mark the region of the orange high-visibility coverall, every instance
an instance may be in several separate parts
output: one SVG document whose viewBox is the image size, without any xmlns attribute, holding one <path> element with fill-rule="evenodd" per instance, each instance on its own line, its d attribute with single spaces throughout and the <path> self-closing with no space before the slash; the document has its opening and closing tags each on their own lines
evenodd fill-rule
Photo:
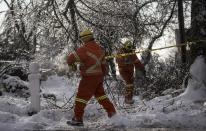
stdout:
<svg viewBox="0 0 206 131">
<path fill-rule="evenodd" d="M 133 82 L 134 84 L 134 68 L 139 69 L 144 69 L 144 66 L 140 61 L 136 55 L 135 53 L 134 55 L 130 55 L 121 57 L 117 57 L 116 59 L 117 65 L 118 63 L 119 72 L 121 76 L 125 82 L 126 83 L 125 94 L 125 100 L 132 100 L 134 87 Z M 123 48 L 118 51 L 118 54 L 126 53 Z"/>
<path fill-rule="evenodd" d="M 108 117 L 110 117 L 115 114 L 116 114 L 116 111 L 113 105 L 108 98 L 105 93 L 103 87 L 103 78 L 106 73 L 106 62 L 104 58 L 105 56 L 104 50 L 94 41 L 91 41 L 84 43 L 84 45 L 76 50 L 76 51 L 68 55 L 67 63 L 70 65 L 76 62 L 80 62 L 80 71 L 82 78 L 80 82 L 76 98 L 75 99 L 75 105 L 74 110 L 75 118 L 80 121 L 83 119 L 84 110 L 88 101 L 89 101 L 92 96 L 94 96 L 107 112 L 108 113 Z"/>
</svg>

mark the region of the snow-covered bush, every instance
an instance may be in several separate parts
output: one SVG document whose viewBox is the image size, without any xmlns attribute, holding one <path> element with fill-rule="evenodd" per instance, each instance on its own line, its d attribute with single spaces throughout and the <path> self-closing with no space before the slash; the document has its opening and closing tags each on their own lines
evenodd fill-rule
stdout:
<svg viewBox="0 0 206 131">
<path fill-rule="evenodd" d="M 17 76 L 22 80 L 27 81 L 28 79 L 28 72 L 29 74 L 28 66 L 28 62 L 26 61 L 19 61 L 21 62 L 14 61 L 11 61 L 3 63 L 1 61 L 0 68 L 0 78 L 4 75 Z"/>
<path fill-rule="evenodd" d="M 135 78 L 135 83 L 134 81 L 135 86 L 134 95 L 140 95 L 145 99 L 150 99 L 163 95 L 167 95 L 169 94 L 173 96 L 173 97 L 178 95 L 183 92 L 184 92 L 185 88 L 186 85 L 187 87 L 187 79 L 184 78 L 189 74 L 188 68 L 187 70 L 183 68 L 182 67 L 181 65 L 176 62 L 174 58 L 170 57 L 164 61 L 160 60 L 158 54 L 154 54 L 150 61 L 151 62 L 146 65 L 146 78 L 140 79 Z M 106 79 L 105 83 L 106 91 L 112 94 L 114 93 L 119 95 L 123 95 L 124 97 L 124 83 L 122 79 L 118 77 L 115 81 L 114 78 L 110 77 Z M 186 83 L 185 87 L 183 85 Z"/>
<path fill-rule="evenodd" d="M 17 62 L 12 61 L 8 63 L 4 63 L 4 65 L 1 65 L 0 68 L 0 91 L 1 91 L 3 95 L 5 91 L 6 92 L 12 93 L 17 96 L 24 97 L 29 97 L 29 93 L 28 84 L 26 81 L 28 80 L 28 72 L 27 62 L 25 62 L 21 61 L 21 64 L 17 64 Z"/>
<path fill-rule="evenodd" d="M 147 76 L 142 82 L 139 88 L 141 88 L 142 93 L 143 97 L 150 99 L 155 97 L 157 96 L 170 94 L 175 96 L 178 95 L 184 91 L 182 85 L 183 81 L 185 77 L 188 73 L 189 71 L 186 69 L 182 68 L 181 64 L 178 64 L 175 59 L 175 58 L 170 57 L 167 59 L 164 60 L 166 61 L 159 60 L 159 55 L 155 53 L 146 67 L 147 72 Z"/>
<path fill-rule="evenodd" d="M 168 58 L 163 61 L 164 60 L 159 59 L 160 56 L 158 54 L 154 54 L 150 61 L 146 66 L 146 72 L 147 70 L 146 77 L 147 78 L 141 79 L 136 79 L 135 82 L 137 88 L 135 88 L 135 92 L 138 94 L 140 92 L 141 92 L 142 97 L 146 99 L 151 99 L 158 96 L 165 95 L 169 94 L 173 96 L 176 96 L 183 92 L 184 90 L 182 83 L 187 82 L 187 78 L 184 82 L 185 77 L 188 73 L 190 71 L 186 70 L 188 69 L 182 68 L 183 66 L 177 62 L 176 62 L 175 58 L 171 57 Z"/>
<path fill-rule="evenodd" d="M 5 75 L 1 81 L 2 85 L 3 91 L 13 93 L 17 96 L 28 98 L 30 95 L 28 85 L 28 83 L 22 80 L 17 76 L 13 76 Z"/>
<path fill-rule="evenodd" d="M 15 66 L 11 68 L 10 68 L 6 74 L 13 76 L 17 76 L 22 80 L 27 81 L 28 79 L 28 70 L 25 68 L 21 66 Z"/>
</svg>

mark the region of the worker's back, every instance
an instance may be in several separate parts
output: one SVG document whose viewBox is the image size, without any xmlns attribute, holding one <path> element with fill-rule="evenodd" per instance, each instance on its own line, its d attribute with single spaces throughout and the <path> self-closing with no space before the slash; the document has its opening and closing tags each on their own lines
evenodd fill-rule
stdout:
<svg viewBox="0 0 206 131">
<path fill-rule="evenodd" d="M 102 67 L 102 63 L 105 56 L 104 50 L 94 41 L 90 41 L 85 43 L 84 44 L 84 45 L 78 49 L 76 53 L 79 55 L 80 59 L 81 67 L 80 65 L 81 74 L 84 76 L 102 75 L 103 75 Z"/>
</svg>

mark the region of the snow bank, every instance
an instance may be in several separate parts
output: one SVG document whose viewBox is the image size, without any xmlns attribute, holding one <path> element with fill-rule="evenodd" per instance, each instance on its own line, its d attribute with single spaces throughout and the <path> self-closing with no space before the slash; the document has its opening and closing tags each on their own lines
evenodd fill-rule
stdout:
<svg viewBox="0 0 206 131">
<path fill-rule="evenodd" d="M 186 102 L 193 102 L 202 101 L 206 101 L 206 58 L 202 56 L 198 56 L 194 62 L 191 66 L 190 69 L 190 73 L 191 77 L 189 79 L 187 87 L 184 93 L 179 96 L 178 99 L 180 98 L 181 99 Z"/>
<path fill-rule="evenodd" d="M 105 111 L 96 101 L 92 99 L 85 109 L 84 120 L 85 127 L 82 129 L 89 130 L 142 130 L 139 128 L 184 128 L 191 128 L 197 130 L 202 130 L 206 129 L 206 107 L 204 103 L 205 101 L 206 95 L 205 91 L 206 65 L 204 61 L 204 58 L 200 56 L 195 61 L 190 70 L 191 76 L 189 80 L 187 88 L 184 93 L 179 96 L 174 98 L 170 95 L 168 95 L 157 97 L 149 101 L 142 102 L 138 97 L 134 99 L 138 101 L 134 106 L 126 108 L 118 108 L 118 113 L 110 119 L 107 117 L 107 113 Z M 30 102 L 26 99 L 9 96 L 5 95 L 0 97 L 0 129 L 5 131 L 20 130 L 77 130 L 76 128 L 67 125 L 66 121 L 71 119 L 73 115 L 73 110 L 57 109 L 53 109 L 49 105 L 46 109 L 47 104 L 45 98 L 41 98 L 41 104 L 42 110 L 36 114 L 32 116 L 27 116 L 28 109 Z M 65 99 L 71 98 L 74 94 L 77 88 L 79 81 L 77 78 L 69 79 L 62 77 L 54 76 L 50 76 L 47 81 L 43 81 L 41 86 L 42 90 L 42 93 L 49 93 L 54 94 L 57 98 L 56 104 L 60 104 L 60 102 L 62 106 L 65 103 Z M 70 104 L 73 104 L 74 100 L 73 98 L 70 102 Z"/>
<path fill-rule="evenodd" d="M 25 101 L 25 100 L 21 98 L 17 98 L 10 96 L 2 96 L 0 100 L 0 111 L 5 112 L 6 112 L 19 115 L 20 116 L 26 115 L 29 109 L 29 105 L 30 103 L 29 101 Z"/>
<path fill-rule="evenodd" d="M 121 126 L 125 127 L 129 125 L 130 125 L 130 123 L 129 119 L 122 115 L 118 114 L 114 115 L 110 120 L 109 118 L 109 124 L 113 126 L 116 126 L 121 127 Z"/>
<path fill-rule="evenodd" d="M 198 81 L 203 82 L 205 85 L 206 81 L 206 58 L 203 56 L 198 56 L 195 61 L 191 66 L 190 68 L 190 72 L 193 78 L 197 80 Z"/>
<path fill-rule="evenodd" d="M 64 77 L 60 77 L 56 75 L 52 76 L 50 76 L 47 81 L 43 81 L 41 85 L 42 93 L 49 94 L 54 94 L 56 96 L 57 100 L 61 100 L 65 98 L 70 98 L 75 92 L 78 86 L 79 80 L 80 79 L 74 78 L 69 80 L 69 79 Z"/>
</svg>

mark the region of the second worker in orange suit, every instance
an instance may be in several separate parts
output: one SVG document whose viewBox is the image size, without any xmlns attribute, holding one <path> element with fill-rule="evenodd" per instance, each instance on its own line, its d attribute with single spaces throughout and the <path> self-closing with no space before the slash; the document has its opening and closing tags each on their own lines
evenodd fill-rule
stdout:
<svg viewBox="0 0 206 131">
<path fill-rule="evenodd" d="M 116 111 L 113 105 L 110 101 L 105 93 L 103 86 L 103 81 L 105 73 L 106 75 L 107 70 L 105 58 L 105 53 L 103 49 L 94 41 L 93 34 L 90 30 L 86 30 L 86 31 L 81 32 L 80 37 L 84 44 L 74 52 L 68 55 L 68 57 L 67 62 L 69 66 L 74 66 L 75 62 L 80 62 L 80 70 L 82 78 L 79 84 L 78 91 L 75 99 L 74 116 L 70 122 L 69 124 L 71 125 L 78 126 L 82 126 L 83 124 L 83 118 L 84 110 L 88 101 L 89 101 L 92 96 L 94 96 L 98 102 L 102 105 L 105 110 L 107 111 L 108 117 L 111 117 L 116 114 Z"/>
<path fill-rule="evenodd" d="M 133 54 L 131 55 L 119 57 L 116 58 L 116 61 L 118 65 L 120 75 L 123 79 L 126 85 L 125 86 L 125 98 L 124 102 L 127 104 L 133 104 L 134 102 L 133 98 L 134 84 L 134 67 L 136 71 L 138 70 L 142 72 L 145 76 L 145 68 L 143 64 L 140 61 L 136 55 L 137 54 Z M 128 40 L 123 44 L 122 48 L 119 49 L 118 54 L 131 53 L 133 53 L 133 47 L 132 42 Z"/>
</svg>

